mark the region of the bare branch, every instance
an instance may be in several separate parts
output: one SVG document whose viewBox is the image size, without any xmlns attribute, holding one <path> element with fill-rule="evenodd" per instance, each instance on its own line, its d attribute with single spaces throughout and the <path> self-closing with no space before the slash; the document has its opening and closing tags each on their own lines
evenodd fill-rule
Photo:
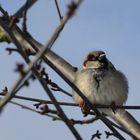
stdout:
<svg viewBox="0 0 140 140">
<path fill-rule="evenodd" d="M 83 95 L 72 83 L 75 75 L 75 72 L 72 66 L 66 63 L 66 66 L 65 63 L 65 61 L 61 61 L 63 59 L 59 57 L 54 53 L 50 51 L 48 51 L 46 55 L 47 56 L 43 56 L 44 61 L 48 63 L 64 80 L 71 85 L 72 88 L 78 93 L 79 93 L 79 97 L 80 95 L 87 103 L 96 113 L 98 115 L 100 115 L 96 109 L 94 109 L 94 107 Z M 114 118 L 118 121 L 121 122 L 122 126 L 124 126 L 125 129 L 131 132 L 132 131 L 133 134 L 136 135 L 137 138 L 139 138 L 139 132 L 140 128 L 138 123 L 136 123 L 135 119 L 127 113 L 124 111 L 119 110 L 111 116 Z M 42 46 L 39 43 L 34 40 L 29 35 L 29 38 L 27 37 L 24 38 L 25 43 L 24 41 L 22 44 L 22 46 L 32 46 L 30 47 L 37 46 Z M 101 118 L 102 121 L 116 134 L 118 138 L 125 139 L 119 135 L 118 134 L 108 122 L 105 118 Z M 19 30 L 17 28 L 13 29 L 16 30 L 16 34 L 14 31 L 14 34 L 19 35 L 17 38 L 18 41 L 21 42 L 23 41 L 19 40 L 22 38 L 23 40 L 23 37 Z M 49 43 L 51 44 L 47 46 L 51 47 L 58 36 L 57 35 L 52 42 Z M 68 15 L 73 15 L 73 12 L 68 12 Z M 132 128 L 131 131 L 129 129 L 131 125 Z M 128 127 L 127 123 L 130 122 L 130 124 Z M 61 66 L 59 60 L 60 61 L 63 62 L 61 64 L 62 64 Z M 38 51 L 40 49 L 34 49 Z M 130 118 L 128 121 L 128 117 Z M 67 64 L 68 67 L 66 67 Z M 73 7 L 75 7 L 74 5 Z M 63 67 L 65 68 L 61 68 Z M 63 72 L 64 70 L 64 74 Z"/>
<path fill-rule="evenodd" d="M 34 3 L 38 1 L 36 0 L 26 0 L 28 1 L 28 5 L 27 7 L 26 3 L 12 16 L 14 16 L 18 18 L 22 18 L 23 14 L 23 11 L 26 9 L 24 8 L 28 9 L 32 7 L 34 5 L 32 4 L 36 4 Z"/>
<path fill-rule="evenodd" d="M 55 4 L 57 9 L 57 11 L 61 22 L 62 17 L 58 3 L 58 2 L 59 1 L 55 0 Z"/>
<path fill-rule="evenodd" d="M 97 110 L 96 108 L 95 110 L 93 106 L 89 101 L 81 92 L 70 80 L 69 82 L 69 79 L 62 74 L 51 62 L 51 66 L 55 67 L 54 69 L 60 72 L 62 77 L 63 78 L 64 78 L 71 87 L 74 88 L 74 89 L 86 102 L 91 108 L 92 109 L 99 115 L 100 114 Z M 48 43 L 48 45 L 40 50 L 40 51 L 33 62 L 30 63 L 25 75 L 26 76 L 37 61 L 40 57 L 42 57 L 47 50 L 47 47 L 50 45 L 51 41 L 51 39 Z M 12 96 L 11 94 L 7 94 L 9 95 L 5 97 L 8 97 L 4 99 L 6 100 L 1 100 L 4 102 L 0 102 L 1 103 L 0 106 L 3 107 L 14 95 L 14 91 L 18 86 L 21 82 L 23 78 L 22 76 L 18 81 L 14 87 L 14 89 L 12 89 L 11 93 L 13 92 Z M 118 137 L 122 139 L 125 139 L 111 126 L 113 125 L 111 125 L 104 120 L 106 119 L 101 118 L 101 119 L 113 132 L 117 133 Z M 12 34 L 11 36 L 10 36 L 17 46 L 21 46 L 17 43 L 17 41 Z M 52 35 L 52 40 L 56 37 L 57 37 L 55 33 L 54 36 L 54 38 L 53 37 Z M 25 58 L 27 57 L 23 55 L 24 59 Z M 2 23 L 0 20 L 0 24 Z M 77 133 L 76 137 L 78 135 Z M 59 33 L 58 31 L 57 33 Z M 8 30 L 7 31 L 8 33 Z M 28 61 L 29 63 L 29 60 Z"/>
<path fill-rule="evenodd" d="M 96 138 L 100 139 L 102 134 L 103 133 L 98 132 L 100 131 L 98 129 L 95 134 L 92 135 L 91 140 L 95 139 Z"/>
<path fill-rule="evenodd" d="M 27 31 L 27 25 L 26 24 L 27 20 L 27 16 L 28 4 L 29 4 L 28 0 L 27 0 L 25 6 L 25 8 L 23 12 L 23 21 L 22 26 L 22 30 L 25 34 Z"/>
<path fill-rule="evenodd" d="M 82 125 L 85 124 L 89 124 L 94 122 L 98 120 L 99 119 L 96 115 L 96 117 L 88 119 L 80 120 L 76 120 L 72 119 L 70 120 L 72 124 L 75 124 L 73 125 L 78 124 Z"/>
<path fill-rule="evenodd" d="M 3 25 L 2 21 L 0 21 L 0 24 L 4 27 L 6 28 L 5 29 L 9 34 L 12 40 L 16 45 L 20 51 L 21 53 L 21 54 L 25 60 L 28 64 L 29 65 L 27 70 L 26 70 L 24 75 L 23 76 L 19 78 L 18 83 L 17 82 L 11 91 L 10 94 L 7 94 L 4 99 L 0 102 L 0 105 L 1 109 L 6 105 L 9 100 L 10 102 L 10 98 L 11 100 L 15 94 L 14 92 L 17 87 L 18 87 L 21 82 L 30 71 L 32 69 L 34 73 L 37 77 L 44 89 L 47 93 L 50 98 L 54 104 L 59 113 L 59 117 L 60 115 L 61 117 L 73 134 L 77 139 L 82 140 L 82 139 L 78 132 L 77 131 L 70 122 L 69 120 L 57 102 L 57 101 L 47 86 L 46 83 L 43 78 L 40 77 L 40 76 L 34 67 L 33 67 L 36 62 L 45 54 L 49 46 L 52 45 L 60 32 L 59 31 L 59 27 L 54 33 L 48 42 L 46 46 L 47 47 L 42 48 L 37 54 L 34 61 L 30 62 L 29 58 L 26 57 L 28 56 L 26 56 L 21 48 L 20 44 L 19 43 L 12 33 L 10 33 L 9 29 L 5 26 Z M 66 23 L 69 18 L 70 17 L 65 17 L 67 18 L 63 21 Z M 60 30 L 62 25 L 63 27 L 63 24 L 60 24 Z M 80 3 L 82 1 L 78 1 L 80 5 Z"/>
<path fill-rule="evenodd" d="M 53 102 L 51 101 L 41 99 L 33 98 L 22 96 L 15 95 L 13 98 L 24 100 L 35 102 L 38 102 L 42 104 L 53 104 Z M 58 102 L 59 105 L 68 106 L 72 106 L 79 107 L 79 105 L 75 103 L 62 102 Z M 0 95 L 1 96 L 5 96 L 5 93 L 1 92 Z M 7 94 L 9 94 L 8 92 Z"/>
<path fill-rule="evenodd" d="M 44 115 L 48 117 L 52 118 L 53 122 L 55 120 L 61 120 L 59 117 L 45 113 L 46 114 L 42 114 L 38 111 L 34 109 L 29 107 L 16 102 L 12 101 L 9 102 L 11 103 L 22 108 L 23 109 L 25 109 L 39 114 Z"/>
</svg>

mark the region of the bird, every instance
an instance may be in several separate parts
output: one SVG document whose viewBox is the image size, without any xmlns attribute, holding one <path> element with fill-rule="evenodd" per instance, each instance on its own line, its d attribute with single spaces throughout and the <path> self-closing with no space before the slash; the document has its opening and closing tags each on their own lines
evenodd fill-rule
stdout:
<svg viewBox="0 0 140 140">
<path fill-rule="evenodd" d="M 93 51 L 89 53 L 83 63 L 82 69 L 78 70 L 74 81 L 75 84 L 83 93 L 89 100 L 91 103 L 96 104 L 110 105 L 113 104 L 118 105 L 122 105 L 126 102 L 128 95 L 128 81 L 125 75 L 114 67 L 114 65 L 107 59 L 106 54 L 102 51 Z M 84 106 L 85 104 L 82 98 L 74 91 L 73 92 L 73 97 L 76 103 L 77 103 L 82 107 L 84 112 Z"/>
<path fill-rule="evenodd" d="M 93 51 L 88 54 L 85 59 L 81 68 L 76 72 L 75 76 L 74 83 L 80 90 L 89 101 L 94 105 L 95 104 L 110 105 L 122 105 L 126 103 L 128 96 L 128 89 L 129 91 L 128 81 L 125 75 L 120 71 L 115 68 L 115 67 L 107 57 L 104 51 L 96 50 L 98 51 Z M 100 112 L 112 117 L 129 132 L 135 135 L 139 140 L 140 138 L 140 134 L 139 136 L 140 130 L 140 126 L 139 124 L 127 111 L 118 109 L 119 110 L 115 113 L 112 109 L 107 108 L 109 109 L 98 109 Z M 72 96 L 75 102 L 80 106 L 83 113 L 87 115 L 90 110 L 90 108 L 82 98 L 78 95 L 74 89 L 72 92 Z M 126 120 L 130 121 L 130 123 L 127 122 L 122 119 L 117 119 L 119 118 L 123 118 Z M 127 126 L 130 125 L 130 127 Z"/>
</svg>

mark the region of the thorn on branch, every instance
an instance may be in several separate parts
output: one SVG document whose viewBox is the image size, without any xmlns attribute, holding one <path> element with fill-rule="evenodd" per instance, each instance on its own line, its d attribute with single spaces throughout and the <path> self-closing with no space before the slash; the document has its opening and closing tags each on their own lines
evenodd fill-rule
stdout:
<svg viewBox="0 0 140 140">
<path fill-rule="evenodd" d="M 42 60 L 41 59 L 36 63 L 35 67 L 38 71 L 41 70 L 42 66 Z"/>
<path fill-rule="evenodd" d="M 72 97 L 72 95 L 66 91 L 64 90 L 55 83 L 50 80 L 52 79 L 49 79 L 49 77 L 47 73 L 46 72 L 44 67 L 42 68 L 39 67 L 40 71 L 40 74 L 42 78 L 47 82 L 45 83 L 51 86 L 51 90 L 56 91 L 60 91 L 65 94 L 71 97 Z"/>
<path fill-rule="evenodd" d="M 19 52 L 18 49 L 12 48 L 7 48 L 4 50 L 8 51 L 9 56 L 10 55 L 14 52 Z"/>
<path fill-rule="evenodd" d="M 103 133 L 98 132 L 100 131 L 98 129 L 95 134 L 92 135 L 91 140 L 95 139 L 96 138 L 100 139 L 102 134 Z"/>
<path fill-rule="evenodd" d="M 49 83 L 52 87 L 53 90 L 58 91 L 59 91 L 58 85 L 50 80 L 50 83 Z"/>
<path fill-rule="evenodd" d="M 29 87 L 29 85 L 30 85 L 28 80 L 25 80 L 24 82 L 24 86 Z"/>
<path fill-rule="evenodd" d="M 2 91 L 2 94 L 5 95 L 8 93 L 8 89 L 6 85 L 5 87 Z"/>
<path fill-rule="evenodd" d="M 115 112 L 116 114 L 117 106 L 116 108 L 116 103 L 114 102 L 112 102 L 110 106 L 114 114 Z"/>
<path fill-rule="evenodd" d="M 13 52 L 17 52 L 20 53 L 19 50 L 15 48 L 7 48 L 5 50 L 8 51 L 9 55 L 11 55 Z M 25 53 L 28 57 L 32 55 L 32 56 L 35 55 L 37 53 L 31 52 L 31 50 L 30 49 L 24 49 Z M 7 41 L 5 39 L 3 40 L 2 39 L 0 35 L 0 42 L 2 42 L 2 41 Z M 7 40 L 8 41 L 8 40 Z M 10 42 L 9 42 L 10 43 Z"/>
<path fill-rule="evenodd" d="M 114 133 L 108 132 L 110 131 L 105 131 L 106 137 L 107 138 L 111 137 L 109 136 L 114 136 Z"/>
<path fill-rule="evenodd" d="M 46 81 L 49 85 L 50 81 L 48 77 L 48 74 L 46 72 L 44 67 L 43 67 L 40 73 L 43 79 L 46 80 Z"/>
<path fill-rule="evenodd" d="M 37 110 L 40 106 L 41 105 L 43 104 L 41 102 L 37 103 L 32 105 L 36 107 Z"/>
<path fill-rule="evenodd" d="M 73 67 L 75 72 L 79 70 L 78 69 L 77 67 Z"/>
<path fill-rule="evenodd" d="M 36 55 L 36 53 L 31 51 L 29 48 L 27 48 L 23 51 L 25 51 L 25 53 L 28 57 L 32 55 L 32 56 Z"/>
<path fill-rule="evenodd" d="M 24 76 L 25 75 L 24 64 L 17 63 L 16 66 L 15 72 L 21 73 L 19 74 L 22 76 Z"/>
<path fill-rule="evenodd" d="M 34 74 L 31 74 L 30 79 L 31 77 L 32 81 L 36 80 L 36 76 L 35 78 Z"/>
<path fill-rule="evenodd" d="M 78 124 L 82 125 L 85 124 L 89 124 L 94 122 L 100 118 L 97 117 L 93 117 L 93 118 L 81 120 L 78 120 L 70 119 L 72 125 Z"/>
<path fill-rule="evenodd" d="M 40 73 L 42 77 L 46 82 L 48 84 L 53 88 L 56 89 L 58 88 L 58 85 L 50 80 L 48 76 L 48 72 L 47 74 L 44 67 L 43 67 Z"/>
</svg>

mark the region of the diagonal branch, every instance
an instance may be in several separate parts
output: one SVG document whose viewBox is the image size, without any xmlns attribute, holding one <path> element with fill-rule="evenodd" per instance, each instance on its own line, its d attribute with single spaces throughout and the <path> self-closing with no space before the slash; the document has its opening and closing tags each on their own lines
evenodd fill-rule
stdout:
<svg viewBox="0 0 140 140">
<path fill-rule="evenodd" d="M 48 95 L 52 101 L 58 111 L 59 114 L 62 119 L 71 131 L 75 137 L 79 140 L 82 140 L 81 136 L 79 134 L 72 124 L 71 123 L 61 108 L 57 102 L 57 101 L 54 96 L 51 92 L 46 84 L 46 82 L 43 78 L 39 76 L 39 74 L 35 68 L 34 69 L 34 65 L 41 56 L 45 54 L 44 53 L 46 50 L 47 46 L 40 51 L 37 55 L 34 61 L 32 62 L 30 62 L 29 58 L 27 58 L 24 54 L 24 50 L 23 52 L 19 43 L 13 35 L 11 32 L 10 36 L 13 41 L 21 52 L 23 57 L 28 64 L 29 65 L 27 70 L 26 70 L 24 75 L 18 79 L 16 83 L 11 90 L 0 103 L 0 107 L 1 109 L 15 96 L 15 92 L 14 92 L 16 89 L 21 83 L 23 79 L 27 76 L 31 69 L 38 79 L 46 92 L 48 93 Z M 9 31 L 8 28 L 4 28 L 8 31 L 7 32 Z"/>
<path fill-rule="evenodd" d="M 50 51 L 48 51 L 46 55 L 43 57 L 45 61 L 46 62 L 60 75 L 68 82 L 68 80 L 72 83 L 75 75 L 74 68 L 60 57 L 54 53 Z M 137 127 L 136 121 L 133 119 L 132 119 L 128 121 L 128 119 L 126 122 L 126 119 L 130 116 L 126 113 L 124 114 L 123 111 L 119 110 L 119 112 L 117 112 L 117 116 L 115 113 L 114 115 L 116 118 L 116 120 L 120 121 L 122 120 L 124 125 L 122 125 L 126 128 L 125 129 L 129 130 L 130 127 L 125 124 L 129 122 L 131 123 L 129 124 L 133 124 L 132 127 L 133 131 L 132 133 L 138 138 L 140 137 L 139 132 L 139 127 Z M 15 33 L 14 31 L 14 33 L 18 40 L 22 45 L 23 47 L 27 46 L 32 48 L 33 46 L 34 45 L 30 46 L 32 45 L 24 38 L 23 40 L 23 37 L 19 31 L 17 29 Z M 32 43 L 33 44 L 38 47 L 39 47 L 42 45 L 36 41 L 32 38 L 28 38 Z M 122 114 L 123 112 L 123 115 L 120 114 Z M 66 77 L 67 79 L 65 79 Z M 74 85 L 70 85 L 72 86 Z"/>
<path fill-rule="evenodd" d="M 69 120 L 64 112 L 58 103 L 56 99 L 51 91 L 46 84 L 46 83 L 43 79 L 38 77 L 39 80 L 42 86 L 52 101 L 57 110 L 59 114 L 58 114 L 62 119 L 71 131 L 75 137 L 76 139 L 81 140 L 82 140 L 81 136 L 79 134 L 72 124 Z M 36 75 L 37 77 L 37 74 L 35 70 L 34 72 Z"/>
<path fill-rule="evenodd" d="M 63 75 L 69 73 L 71 71 L 65 71 L 69 69 L 67 69 L 64 69 L 65 73 L 63 74 L 62 71 L 59 70 L 62 68 L 62 64 L 60 67 L 59 65 L 60 69 L 59 69 L 55 66 L 53 66 L 55 65 L 51 62 L 45 57 L 46 62 L 58 73 L 59 73 L 59 75 L 73 88 L 78 94 L 79 92 L 79 96 L 80 96 L 88 103 L 86 104 L 90 104 L 88 105 L 97 113 L 95 114 L 99 114 L 99 113 L 96 108 L 95 110 L 93 106 L 88 100 L 81 92 L 71 81 L 71 80 L 68 79 L 70 76 L 66 77 L 66 75 Z M 115 127 L 111 127 L 113 126 L 106 121 L 104 120 L 106 119 L 100 119 L 116 134 L 117 134 L 118 137 L 122 139 L 125 139 L 113 128 Z M 71 75 L 71 76 L 74 80 L 74 75 L 75 74 Z M 55 56 L 55 59 L 56 57 L 58 61 L 58 57 Z M 43 51 L 47 51 L 44 49 L 43 47 Z M 2 26 L 1 22 L 0 20 L 0 23 Z M 60 64 L 59 62 L 57 65 Z M 74 69 L 73 68 L 70 68 L 70 69 Z M 69 66 L 68 64 L 68 68 L 69 68 Z M 62 63 L 64 64 L 63 61 Z M 56 62 L 55 60 L 54 62 Z M 74 74 L 74 70 L 73 71 Z"/>
<path fill-rule="evenodd" d="M 58 2 L 59 1 L 55 0 L 55 4 L 57 9 L 57 11 L 61 22 L 62 17 L 58 3 Z"/>
<path fill-rule="evenodd" d="M 96 108 L 95 110 L 93 106 L 89 101 L 81 92 L 68 78 L 69 77 L 67 77 L 57 68 L 53 65 L 54 64 L 48 61 L 50 60 L 46 59 L 48 63 L 52 68 L 53 66 L 54 71 L 55 69 L 63 79 L 78 93 L 79 93 L 79 96 L 81 96 L 91 108 L 92 109 L 99 115 L 100 114 L 98 110 Z M 51 38 L 48 42 L 46 47 L 42 48 L 36 57 L 34 61 L 29 64 L 29 68 L 26 70 L 26 74 L 30 71 L 33 66 L 42 55 L 45 55 L 43 54 L 47 51 L 47 47 L 49 46 L 53 46 L 52 45 L 60 32 L 59 32 L 61 28 L 57 28 L 56 30 L 57 34 L 53 34 L 55 35 L 51 37 L 52 39 L 51 41 Z M 15 88 L 13 89 L 12 89 L 11 93 L 13 93 L 13 94 L 7 94 L 9 95 L 5 97 L 8 97 L 4 99 L 6 100 L 2 100 L 2 102 L 0 102 L 2 104 L 0 104 L 2 108 L 13 96 L 14 96 L 14 90 L 17 88 L 16 86 L 20 83 L 22 79 L 21 77 L 18 81 L 18 84 L 16 83 L 17 85 L 13 87 Z M 115 133 L 117 137 L 123 140 L 124 139 L 117 131 L 114 127 L 105 120 L 105 118 L 101 118 L 102 121 Z M 17 43 L 14 37 L 14 36 L 11 35 L 10 37 L 11 37 L 13 41 L 16 45 L 16 46 L 20 46 L 21 45 Z M 64 21 L 67 22 L 68 19 L 66 17 Z M 3 25 L 1 21 L 0 20 L 0 24 Z M 65 73 L 67 73 L 70 71 L 65 71 Z M 7 31 L 8 33 L 8 29 L 4 29 Z M 73 79 L 75 78 L 73 76 L 75 75 L 72 75 Z M 62 68 L 62 65 L 59 67 Z M 75 133 L 73 133 L 74 134 L 75 136 Z M 77 135 L 79 136 L 78 133 Z M 62 21 L 61 23 L 63 23 Z M 61 25 L 60 27 L 62 27 Z M 73 128 L 72 131 L 73 132 Z M 22 49 L 21 50 L 22 52 Z M 68 126 L 69 128 L 69 125 Z M 71 130 L 71 127 L 70 128 Z"/>
<path fill-rule="evenodd" d="M 12 16 L 19 18 L 17 19 L 22 18 L 23 14 L 23 11 L 26 9 L 28 9 L 32 7 L 34 5 L 32 4 L 36 4 L 34 3 L 38 1 L 36 0 L 26 0 L 28 1 L 28 5 L 26 5 L 26 2 L 16 13 Z"/>
<path fill-rule="evenodd" d="M 9 27 L 4 26 L 4 25 L 1 20 L 0 23 L 4 28 L 6 31 L 7 32 L 8 32 L 11 39 L 16 45 L 20 52 L 22 56 L 28 64 L 29 65 L 26 71 L 25 70 L 25 74 L 16 81 L 19 83 L 16 83 L 10 92 L 10 94 L 7 94 L 4 99 L 0 102 L 0 107 L 1 109 L 12 99 L 15 94 L 15 92 L 14 92 L 19 85 L 20 85 L 22 81 L 30 71 L 32 69 L 33 72 L 36 76 L 40 82 L 44 89 L 48 94 L 48 95 L 53 102 L 53 103 L 58 111 L 59 112 L 59 116 L 60 116 L 71 131 L 75 137 L 77 139 L 82 140 L 81 136 L 79 134 L 75 128 L 73 126 L 61 108 L 57 102 L 57 101 L 54 96 L 51 92 L 46 84 L 46 81 L 41 77 L 40 76 L 36 69 L 34 68 L 34 64 L 45 54 L 48 49 L 48 48 L 53 42 L 54 44 L 53 39 L 57 38 L 58 34 L 60 33 L 58 28 L 55 33 L 54 31 L 54 33 L 48 42 L 46 46 L 47 47 L 42 48 L 37 54 L 34 60 L 35 61 L 30 62 L 29 58 L 25 55 L 25 53 L 21 47 L 20 44 L 14 36 L 12 32 L 11 34 L 8 28 Z M 68 18 L 67 19 L 68 15 L 64 21 L 65 22 L 67 22 Z M 82 1 L 78 1 L 80 5 L 80 3 Z"/>
<path fill-rule="evenodd" d="M 70 18 L 72 16 L 67 14 L 63 19 L 60 24 L 56 29 L 48 41 L 46 47 L 42 47 L 38 53 L 37 54 L 34 60 L 31 62 L 28 60 L 26 54 L 23 52 L 22 54 L 25 59 L 26 57 L 26 59 L 29 64 L 29 66 L 25 73 L 26 73 L 25 75 L 19 78 L 15 84 L 10 92 L 10 94 L 6 94 L 8 95 L 0 102 L 0 109 L 2 109 L 15 94 L 15 92 L 14 92 L 19 85 L 26 76 L 30 71 L 33 67 L 36 62 L 47 52 L 48 48 L 50 48 L 53 44 L 58 36 L 60 32 L 63 28 L 65 23 L 67 23 L 67 22 Z M 6 31 L 10 36 L 11 40 L 17 45 L 15 46 L 20 46 L 17 48 L 21 51 L 23 50 L 22 46 L 21 48 L 19 43 L 14 36 L 15 35 L 11 32 L 10 31 L 10 30 L 0 18 L 0 23 L 1 25 Z M 74 3 L 77 5 L 77 8 L 78 6 L 81 2 L 81 0 L 80 0 L 76 3 L 78 4 Z"/>
</svg>

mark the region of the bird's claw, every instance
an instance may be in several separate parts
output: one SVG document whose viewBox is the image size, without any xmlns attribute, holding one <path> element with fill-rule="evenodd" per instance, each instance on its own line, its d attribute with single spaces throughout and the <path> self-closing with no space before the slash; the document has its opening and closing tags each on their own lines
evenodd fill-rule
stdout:
<svg viewBox="0 0 140 140">
<path fill-rule="evenodd" d="M 91 109 L 87 106 L 85 101 L 82 101 L 79 105 L 83 114 L 84 114 L 84 118 L 85 117 L 89 114 L 90 110 Z"/>
</svg>

